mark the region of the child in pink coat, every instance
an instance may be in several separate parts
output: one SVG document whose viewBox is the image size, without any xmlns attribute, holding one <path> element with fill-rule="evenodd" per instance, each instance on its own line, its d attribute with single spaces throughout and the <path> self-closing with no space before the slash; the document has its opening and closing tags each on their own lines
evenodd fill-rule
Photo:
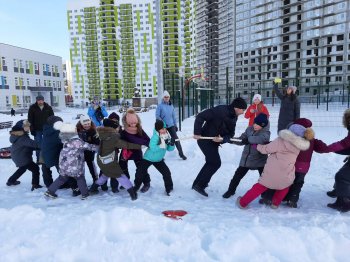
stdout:
<svg viewBox="0 0 350 262">
<path fill-rule="evenodd" d="M 248 204 L 268 189 L 275 189 L 276 191 L 273 197 L 271 208 L 277 208 L 287 193 L 295 178 L 295 163 L 298 155 L 301 150 L 307 150 L 310 145 L 310 132 L 313 136 L 313 131 L 297 124 L 292 124 L 289 129 L 281 130 L 278 137 L 273 141 L 266 145 L 257 145 L 257 149 L 260 153 L 269 155 L 262 174 L 257 183 L 242 197 L 237 197 L 237 205 L 241 208 L 246 208 Z"/>
</svg>

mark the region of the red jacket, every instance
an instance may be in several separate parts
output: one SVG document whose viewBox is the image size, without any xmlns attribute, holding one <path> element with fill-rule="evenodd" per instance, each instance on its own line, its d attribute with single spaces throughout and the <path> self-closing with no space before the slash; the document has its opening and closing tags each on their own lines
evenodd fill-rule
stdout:
<svg viewBox="0 0 350 262">
<path fill-rule="evenodd" d="M 249 119 L 249 123 L 248 126 L 252 126 L 254 123 L 254 118 L 260 114 L 261 113 L 265 113 L 269 119 L 269 113 L 266 107 L 263 103 L 264 102 L 260 102 L 258 105 L 254 104 L 250 105 L 246 111 L 245 116 L 245 118 Z M 256 112 L 252 113 L 251 113 L 251 109 L 252 109 Z"/>
</svg>

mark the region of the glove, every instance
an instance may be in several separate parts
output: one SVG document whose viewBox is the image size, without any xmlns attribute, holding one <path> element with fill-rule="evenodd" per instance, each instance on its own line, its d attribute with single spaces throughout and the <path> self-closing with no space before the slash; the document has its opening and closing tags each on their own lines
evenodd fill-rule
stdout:
<svg viewBox="0 0 350 262">
<path fill-rule="evenodd" d="M 249 143 L 248 138 L 246 137 L 242 139 L 241 144 L 244 145 L 248 145 Z"/>
<path fill-rule="evenodd" d="M 172 146 L 176 145 L 175 144 L 175 138 L 171 138 L 170 141 L 169 145 Z"/>
<path fill-rule="evenodd" d="M 177 131 L 178 133 L 178 127 L 176 126 L 174 128 L 176 133 Z"/>
<path fill-rule="evenodd" d="M 257 144 L 252 144 L 251 147 L 255 149 L 257 149 Z"/>
<path fill-rule="evenodd" d="M 276 78 L 273 80 L 273 84 L 277 84 L 282 82 L 282 79 L 280 78 Z"/>
<path fill-rule="evenodd" d="M 250 113 L 255 113 L 257 111 L 254 109 L 250 109 Z"/>
<path fill-rule="evenodd" d="M 346 157 L 343 161 L 345 163 L 349 161 L 350 160 L 350 156 Z"/>
<path fill-rule="evenodd" d="M 231 137 L 227 135 L 228 136 L 224 136 L 223 139 L 222 143 L 229 143 L 232 141 L 230 139 Z"/>
</svg>

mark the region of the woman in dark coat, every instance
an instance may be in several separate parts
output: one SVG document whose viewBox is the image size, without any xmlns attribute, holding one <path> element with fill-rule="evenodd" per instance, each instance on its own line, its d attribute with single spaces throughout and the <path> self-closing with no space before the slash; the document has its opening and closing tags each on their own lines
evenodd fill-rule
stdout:
<svg viewBox="0 0 350 262">
<path fill-rule="evenodd" d="M 278 84 L 274 82 L 273 89 L 277 96 L 281 101 L 281 103 L 278 121 L 278 132 L 281 130 L 286 129 L 290 123 L 291 123 L 297 119 L 300 118 L 300 103 L 295 93 L 296 93 L 297 87 L 293 86 L 289 86 L 286 91 L 286 94 L 282 94 L 280 90 L 278 88 Z"/>
</svg>

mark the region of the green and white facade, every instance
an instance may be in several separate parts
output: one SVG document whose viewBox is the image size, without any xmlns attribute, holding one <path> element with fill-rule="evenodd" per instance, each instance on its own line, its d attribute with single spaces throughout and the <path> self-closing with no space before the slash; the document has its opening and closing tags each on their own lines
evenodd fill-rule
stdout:
<svg viewBox="0 0 350 262">
<path fill-rule="evenodd" d="M 40 94 L 44 96 L 46 102 L 55 107 L 65 107 L 64 94 L 64 86 L 62 68 L 62 57 L 27 49 L 6 44 L 0 43 L 0 109 L 3 110 L 10 108 L 27 108 L 36 101 L 36 96 Z"/>
<path fill-rule="evenodd" d="M 156 9 L 155 0 L 90 0 L 86 1 L 70 0 L 68 4 L 67 16 L 70 35 L 70 56 L 73 79 L 72 83 L 74 104 L 84 104 L 96 96 L 112 103 L 117 103 L 130 100 L 135 97 L 139 97 L 144 100 L 155 101 L 158 94 L 157 51 L 158 42 L 155 17 Z"/>
</svg>

